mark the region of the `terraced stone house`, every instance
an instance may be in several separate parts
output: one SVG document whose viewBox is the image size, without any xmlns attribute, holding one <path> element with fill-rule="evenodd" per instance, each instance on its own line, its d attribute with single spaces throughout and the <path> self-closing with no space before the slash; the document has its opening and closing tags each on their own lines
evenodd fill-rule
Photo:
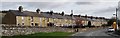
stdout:
<svg viewBox="0 0 120 38">
<path fill-rule="evenodd" d="M 67 15 L 63 13 L 65 12 L 59 13 L 54 13 L 53 11 L 45 12 L 40 11 L 40 9 L 36 9 L 35 11 L 37 12 L 28 11 L 24 11 L 22 6 L 19 6 L 18 10 L 12 10 L 4 11 L 3 13 L 3 10 L 1 14 L 0 12 L 1 15 L 2 13 L 2 17 L 0 18 L 2 18 L 2 22 L 1 23 L 3 24 L 16 25 L 20 26 L 18 25 L 27 26 L 34 26 L 47 27 L 49 23 L 54 23 L 52 24 L 58 26 L 73 25 L 74 24 L 83 26 L 88 25 L 88 21 L 90 21 L 92 25 L 97 26 L 101 26 L 103 24 L 107 24 L 107 22 L 104 17 L 104 19 L 99 18 L 101 17 L 86 16 L 88 15 L 83 16 L 79 15 Z"/>
<path fill-rule="evenodd" d="M 65 25 L 72 24 L 74 22 L 71 17 L 72 16 L 69 16 L 61 15 L 57 13 L 53 13 L 53 11 L 47 12 L 42 12 L 38 9 L 37 8 L 36 12 L 27 11 L 23 11 L 23 9 L 21 5 L 18 9 L 20 10 L 9 10 L 6 14 L 2 20 L 2 24 L 7 24 L 14 25 L 18 25 L 31 26 L 36 26 L 47 27 L 47 24 L 50 23 L 54 23 L 56 25 L 60 25 L 58 26 L 63 25 L 64 25 L 67 24 Z"/>
</svg>

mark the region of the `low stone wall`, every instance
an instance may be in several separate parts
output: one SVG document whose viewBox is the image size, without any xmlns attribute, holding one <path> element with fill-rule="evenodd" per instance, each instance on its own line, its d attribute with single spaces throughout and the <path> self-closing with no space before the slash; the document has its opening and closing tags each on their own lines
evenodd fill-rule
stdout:
<svg viewBox="0 0 120 38">
<path fill-rule="evenodd" d="M 61 28 L 61 27 L 9 26 L 9 25 L 2 25 L 2 36 L 25 35 L 27 34 L 37 33 L 37 32 L 55 32 L 58 31 L 58 32 L 73 32 L 75 29 L 72 29 L 72 28 Z M 82 31 L 83 33 L 85 31 L 93 30 L 93 29 L 99 28 L 99 27 L 94 27 L 94 28 L 78 28 L 79 31 Z M 101 28 L 101 27 L 100 28 Z"/>
<path fill-rule="evenodd" d="M 33 27 L 21 26 L 2 26 L 2 36 L 7 36 L 20 35 L 30 34 L 40 32 L 54 32 L 58 31 L 63 32 L 71 32 L 73 30 L 69 28 L 54 27 Z"/>
</svg>

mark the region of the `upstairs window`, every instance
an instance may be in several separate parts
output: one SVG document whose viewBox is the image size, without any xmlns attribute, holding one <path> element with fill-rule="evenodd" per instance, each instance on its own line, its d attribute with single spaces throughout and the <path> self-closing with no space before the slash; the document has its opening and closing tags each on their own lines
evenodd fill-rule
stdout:
<svg viewBox="0 0 120 38">
<path fill-rule="evenodd" d="M 24 21 L 24 17 L 20 17 L 22 18 L 22 21 Z"/>
<path fill-rule="evenodd" d="M 22 21 L 24 18 L 25 17 L 22 17 Z"/>
<path fill-rule="evenodd" d="M 33 16 L 31 16 L 31 19 L 33 19 Z"/>
<path fill-rule="evenodd" d="M 33 16 L 31 16 L 31 22 L 33 22 Z"/>
<path fill-rule="evenodd" d="M 35 23 L 35 26 L 38 26 L 38 23 Z"/>
</svg>

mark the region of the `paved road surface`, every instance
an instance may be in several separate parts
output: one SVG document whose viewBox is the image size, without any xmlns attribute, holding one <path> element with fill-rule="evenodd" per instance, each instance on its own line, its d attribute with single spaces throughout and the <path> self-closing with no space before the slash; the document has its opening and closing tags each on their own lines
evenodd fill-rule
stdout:
<svg viewBox="0 0 120 38">
<path fill-rule="evenodd" d="M 73 35 L 74 36 L 75 36 L 81 37 L 82 35 L 82 38 L 116 38 L 118 35 L 113 34 L 113 32 L 107 32 L 107 28 L 102 29 L 104 28 L 101 29 L 88 31 L 86 32 L 79 32 Z M 84 37 L 84 36 L 85 36 L 86 37 Z"/>
</svg>

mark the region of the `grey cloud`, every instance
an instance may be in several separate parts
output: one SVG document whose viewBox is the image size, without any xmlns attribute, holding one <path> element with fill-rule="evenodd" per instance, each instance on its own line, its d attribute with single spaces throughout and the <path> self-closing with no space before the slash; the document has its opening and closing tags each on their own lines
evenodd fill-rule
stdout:
<svg viewBox="0 0 120 38">
<path fill-rule="evenodd" d="M 75 4 L 79 5 L 83 5 L 94 4 L 91 2 L 75 2 Z"/>
<path fill-rule="evenodd" d="M 48 9 L 56 8 L 65 4 L 62 2 L 63 3 L 59 2 L 61 3 L 57 2 L 53 3 L 55 2 L 3 2 L 2 5 L 3 9 L 4 7 L 9 8 L 7 7 L 8 5 L 10 9 L 12 7 L 13 9 L 13 6 L 16 7 L 16 5 L 23 5 L 23 7 L 26 6 L 24 7 L 31 8 L 35 8 Z"/>
<path fill-rule="evenodd" d="M 116 7 L 107 7 L 109 8 L 105 9 L 104 8 L 98 11 L 95 11 L 94 14 L 98 14 L 101 13 L 99 14 L 103 13 L 107 13 L 115 11 Z"/>
<path fill-rule="evenodd" d="M 98 11 L 96 11 L 92 13 L 91 14 L 91 15 L 100 16 L 106 17 L 110 17 L 114 14 L 112 13 L 115 13 L 115 7 L 110 7 L 106 9 L 104 9 L 104 8 Z"/>
</svg>

